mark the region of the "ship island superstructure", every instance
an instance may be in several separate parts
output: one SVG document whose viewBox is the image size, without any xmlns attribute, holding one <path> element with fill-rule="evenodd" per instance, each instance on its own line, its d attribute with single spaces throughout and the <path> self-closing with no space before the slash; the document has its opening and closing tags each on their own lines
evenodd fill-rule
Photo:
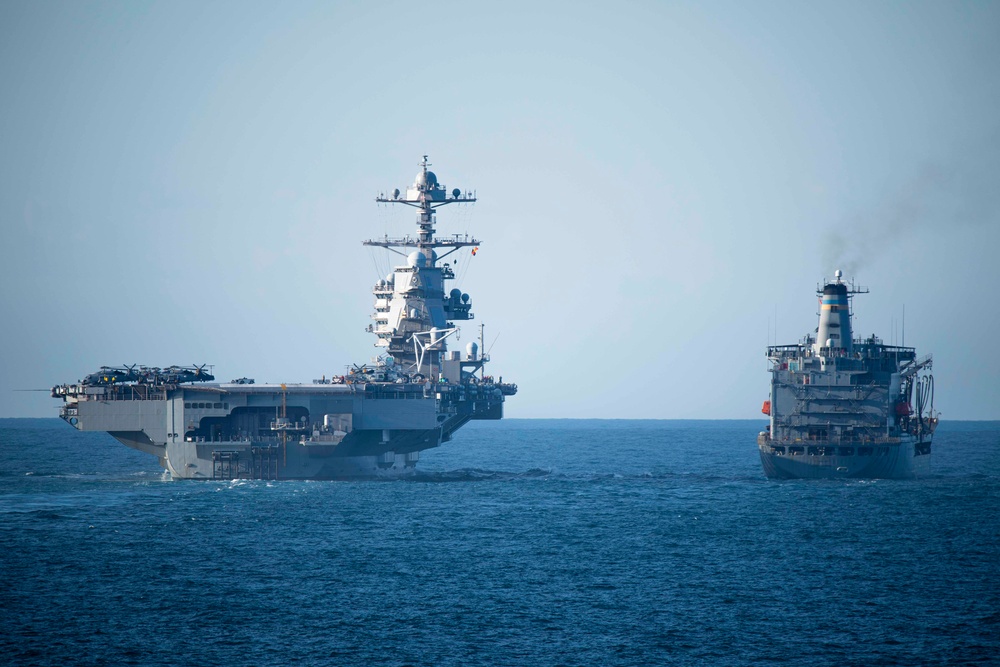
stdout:
<svg viewBox="0 0 1000 667">
<path fill-rule="evenodd" d="M 505 398 L 516 393 L 517 385 L 495 381 L 485 370 L 490 358 L 472 341 L 463 350 L 448 351 L 448 339 L 458 339 L 459 323 L 474 319 L 470 296 L 458 289 L 444 290 L 447 282 L 456 278 L 451 266 L 439 260 L 466 247 L 478 248 L 480 241 L 470 237 L 435 238 L 436 209 L 452 203 L 475 203 L 475 195 L 440 185 L 425 156 L 414 184 L 403 192 L 378 195 L 377 202 L 417 208 L 417 236 L 364 241 L 365 245 L 380 247 L 405 257 L 405 263 L 374 285 L 374 323 L 368 327 L 382 353 L 367 364 L 355 365 L 342 375 L 325 376 L 308 384 L 264 384 L 245 377 L 221 384 L 202 366 L 157 368 L 141 366 L 105 367 L 76 383 L 54 386 L 51 395 L 63 401 L 59 416 L 79 430 L 106 431 L 123 444 L 155 456 L 174 479 L 331 479 L 365 477 L 394 477 L 414 471 L 420 452 L 451 440 L 455 431 L 471 420 L 501 420 Z"/>
<path fill-rule="evenodd" d="M 827 281 L 816 290 L 820 300 L 819 324 L 815 335 L 807 335 L 797 344 L 768 346 L 767 353 L 771 376 L 770 396 L 761 410 L 770 417 L 769 428 L 758 435 L 758 447 L 765 474 L 770 478 L 826 478 L 837 477 L 905 479 L 916 477 L 928 471 L 933 433 L 938 421 L 933 405 L 932 355 L 917 357 L 915 348 L 886 344 L 875 336 L 854 339 L 852 329 L 852 298 L 869 290 L 844 282 L 838 269 L 833 280 Z"/>
</svg>

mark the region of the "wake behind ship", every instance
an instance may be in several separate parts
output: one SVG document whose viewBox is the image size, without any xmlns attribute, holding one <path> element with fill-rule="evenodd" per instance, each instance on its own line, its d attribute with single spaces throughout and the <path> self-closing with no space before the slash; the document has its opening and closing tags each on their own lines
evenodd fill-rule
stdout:
<svg viewBox="0 0 1000 667">
<path fill-rule="evenodd" d="M 863 339 L 853 339 L 851 298 L 868 290 L 844 283 L 838 270 L 834 279 L 818 290 L 821 308 L 816 336 L 806 335 L 799 344 L 768 347 L 767 353 L 772 375 L 770 397 L 761 410 L 770 417 L 769 428 L 758 435 L 758 447 L 765 474 L 770 478 L 827 478 L 838 477 L 910 479 L 925 473 L 929 466 L 932 438 L 938 420 L 933 408 L 932 355 L 917 358 L 915 348 L 887 345 L 873 335 Z"/>
<path fill-rule="evenodd" d="M 384 353 L 367 364 L 354 366 L 347 374 L 304 384 L 258 384 L 248 377 L 218 384 L 204 366 L 159 368 L 139 367 L 104 367 L 77 383 L 54 386 L 51 395 L 64 401 L 59 416 L 79 430 L 105 431 L 127 446 L 154 455 L 173 478 L 222 479 L 325 479 L 396 476 L 412 472 L 422 451 L 449 441 L 457 429 L 474 419 L 501 420 L 505 398 L 516 393 L 516 384 L 497 382 L 485 370 L 490 358 L 472 341 L 461 351 L 448 351 L 447 340 L 460 332 L 457 323 L 474 319 L 470 297 L 458 289 L 445 290 L 446 282 L 456 278 L 450 265 L 439 260 L 465 248 L 477 248 L 481 242 L 467 236 L 435 237 L 436 209 L 449 204 L 476 202 L 472 194 L 440 185 L 425 156 L 414 184 L 403 193 L 397 189 L 375 201 L 417 208 L 417 236 L 364 241 L 365 245 L 380 247 L 404 257 L 406 262 L 374 286 L 375 310 L 369 330 Z"/>
</svg>

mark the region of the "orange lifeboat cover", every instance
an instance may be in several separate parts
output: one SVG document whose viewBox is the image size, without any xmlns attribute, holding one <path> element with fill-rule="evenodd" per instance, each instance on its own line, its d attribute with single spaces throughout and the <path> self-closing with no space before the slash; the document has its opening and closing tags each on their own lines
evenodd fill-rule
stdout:
<svg viewBox="0 0 1000 667">
<path fill-rule="evenodd" d="M 771 404 L 770 400 L 764 400 L 762 408 L 762 413 L 766 415 L 771 415 Z"/>
</svg>

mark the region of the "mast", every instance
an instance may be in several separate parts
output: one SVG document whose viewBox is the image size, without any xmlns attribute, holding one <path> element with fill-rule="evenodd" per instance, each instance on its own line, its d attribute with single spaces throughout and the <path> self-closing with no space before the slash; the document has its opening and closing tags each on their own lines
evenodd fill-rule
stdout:
<svg viewBox="0 0 1000 667">
<path fill-rule="evenodd" d="M 456 277 L 449 263 L 440 261 L 462 248 L 480 246 L 480 240 L 454 233 L 451 238 L 435 237 L 436 209 L 452 204 L 476 202 L 475 194 L 455 188 L 449 193 L 429 168 L 428 156 L 424 155 L 414 182 L 403 194 L 398 188 L 387 194 L 381 193 L 375 198 L 378 203 L 409 206 L 417 209 L 417 233 L 415 237 L 371 239 L 364 241 L 363 245 L 381 247 L 406 258 L 405 265 L 395 267 L 392 273 L 374 287 L 375 303 L 374 324 L 367 329 L 378 337 L 375 346 L 387 348 L 388 355 L 407 373 L 437 379 L 446 349 L 446 338 L 459 335 L 455 321 L 473 320 L 470 297 L 457 289 L 445 292 L 445 282 Z"/>
<path fill-rule="evenodd" d="M 414 184 L 407 189 L 404 196 L 397 187 L 388 197 L 382 192 L 376 199 L 377 203 L 400 204 L 410 206 L 418 209 L 417 225 L 419 230 L 417 240 L 408 237 L 393 239 L 371 240 L 363 241 L 364 245 L 383 247 L 399 254 L 405 254 L 394 249 L 404 247 L 417 247 L 422 249 L 441 247 L 452 247 L 449 252 L 436 258 L 440 259 L 464 246 L 476 246 L 481 243 L 475 239 L 439 239 L 434 237 L 435 212 L 437 208 L 454 203 L 473 203 L 477 201 L 474 193 L 464 192 L 457 188 L 453 189 L 449 198 L 445 187 L 438 183 L 437 176 L 426 168 L 432 165 L 424 155 Z"/>
</svg>

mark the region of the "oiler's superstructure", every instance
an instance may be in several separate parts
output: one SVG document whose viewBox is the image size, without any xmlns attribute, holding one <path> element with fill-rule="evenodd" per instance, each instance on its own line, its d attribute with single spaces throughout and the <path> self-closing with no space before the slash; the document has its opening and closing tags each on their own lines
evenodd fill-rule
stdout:
<svg viewBox="0 0 1000 667">
<path fill-rule="evenodd" d="M 80 430 L 105 431 L 127 446 L 155 455 L 174 478 L 225 479 L 327 479 L 400 475 L 413 470 L 421 451 L 450 440 L 455 431 L 472 419 L 502 419 L 504 398 L 517 392 L 515 384 L 495 382 L 484 370 L 489 358 L 470 342 L 463 352 L 447 350 L 447 341 L 459 332 L 456 323 L 473 319 L 469 296 L 456 289 L 445 292 L 445 282 L 455 277 L 450 265 L 437 263 L 448 254 L 481 243 L 473 238 L 435 238 L 435 209 L 451 203 L 474 203 L 475 197 L 456 189 L 449 194 L 430 170 L 425 156 L 415 183 L 404 195 L 397 191 L 376 201 L 418 208 L 418 236 L 364 242 L 406 256 L 406 263 L 375 285 L 375 323 L 367 329 L 378 337 L 376 345 L 386 350 L 369 365 L 356 366 L 346 374 L 305 384 L 259 384 L 247 378 L 217 384 L 204 367 L 105 367 L 78 383 L 54 386 L 51 396 L 64 400 L 59 416 Z"/>
<path fill-rule="evenodd" d="M 937 419 L 933 407 L 932 356 L 918 358 L 913 347 L 887 345 L 873 335 L 863 339 L 853 339 L 851 298 L 868 290 L 844 283 L 839 272 L 818 290 L 820 301 L 819 325 L 815 337 L 808 335 L 798 344 L 768 347 L 767 353 L 772 375 L 770 399 L 764 403 L 763 412 L 770 416 L 769 428 L 758 435 L 758 446 L 765 474 L 771 478 L 823 478 L 838 477 L 906 479 L 915 477 L 927 471 Z"/>
</svg>

